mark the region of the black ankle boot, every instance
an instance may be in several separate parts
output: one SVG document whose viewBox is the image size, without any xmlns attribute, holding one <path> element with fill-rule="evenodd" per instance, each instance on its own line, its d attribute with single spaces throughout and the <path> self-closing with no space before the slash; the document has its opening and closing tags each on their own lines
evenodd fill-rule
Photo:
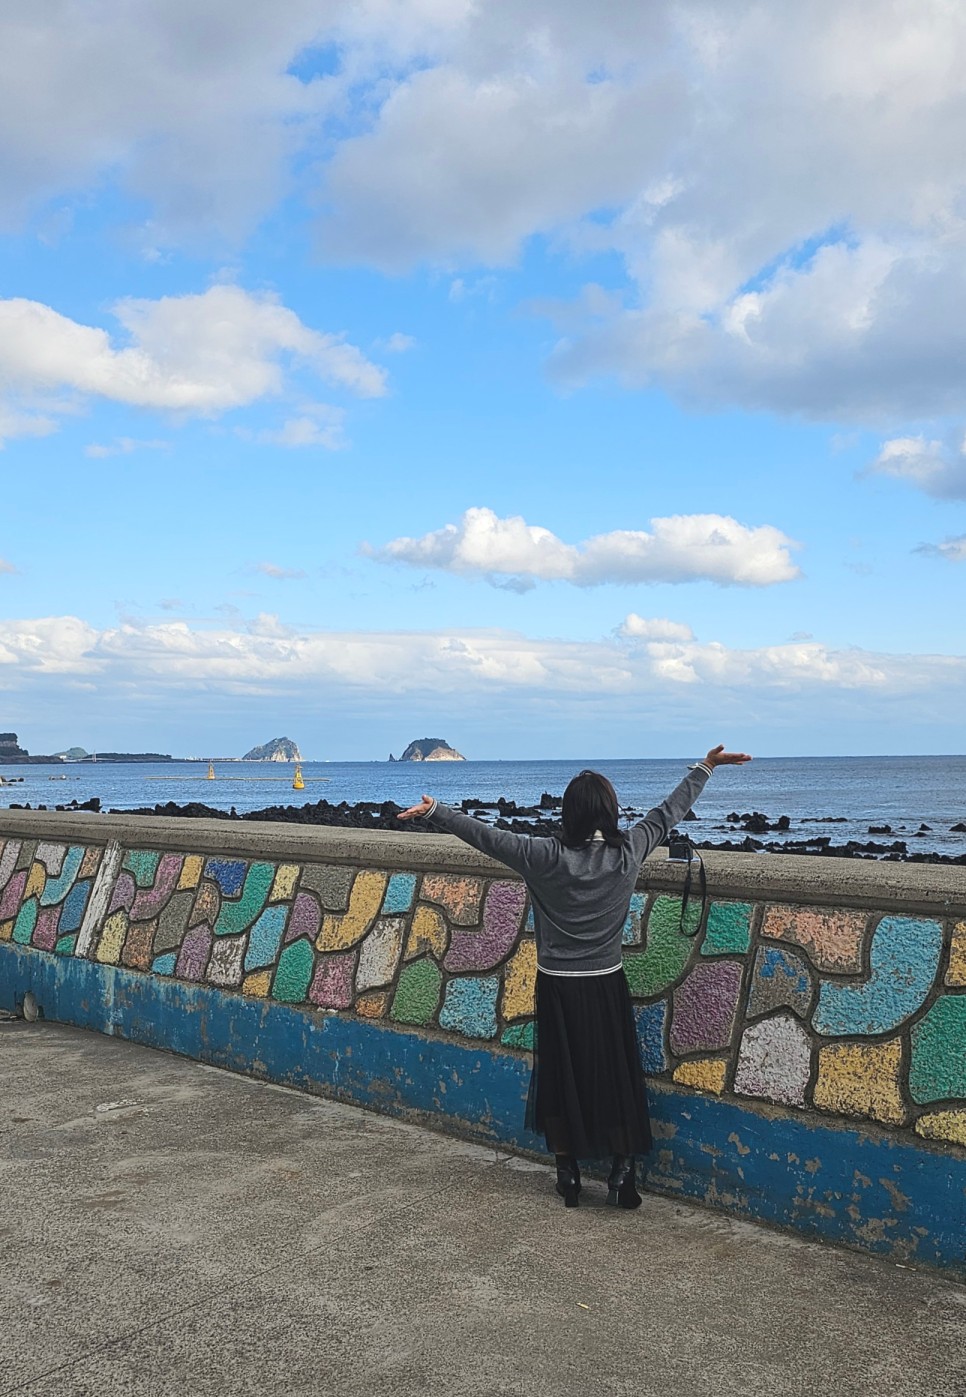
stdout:
<svg viewBox="0 0 966 1397">
<path fill-rule="evenodd" d="M 565 1155 L 555 1155 L 557 1175 L 556 1190 L 564 1199 L 565 1206 L 569 1208 L 578 1206 L 578 1198 L 581 1188 L 579 1167 L 575 1158 Z"/>
<path fill-rule="evenodd" d="M 634 1156 L 614 1155 L 612 1169 L 608 1181 L 607 1205 L 618 1206 L 627 1209 L 634 1209 L 641 1205 L 642 1199 L 636 1188 L 636 1169 Z"/>
</svg>

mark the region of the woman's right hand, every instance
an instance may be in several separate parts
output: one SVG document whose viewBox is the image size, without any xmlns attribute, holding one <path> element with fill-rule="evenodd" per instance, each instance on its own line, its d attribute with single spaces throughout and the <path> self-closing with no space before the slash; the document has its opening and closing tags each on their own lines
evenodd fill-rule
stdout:
<svg viewBox="0 0 966 1397">
<path fill-rule="evenodd" d="M 409 820 L 425 816 L 432 808 L 434 803 L 433 798 L 428 795 L 424 794 L 420 804 L 413 806 L 398 814 L 397 819 L 402 820 Z"/>
</svg>

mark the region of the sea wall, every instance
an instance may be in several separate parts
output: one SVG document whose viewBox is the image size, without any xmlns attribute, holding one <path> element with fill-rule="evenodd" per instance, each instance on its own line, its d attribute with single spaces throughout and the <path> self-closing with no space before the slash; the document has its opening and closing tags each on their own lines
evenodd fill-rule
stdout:
<svg viewBox="0 0 966 1397">
<path fill-rule="evenodd" d="M 525 887 L 515 876 L 447 836 L 398 835 L 288 826 L 4 811 L 0 813 L 0 1007 L 15 1008 L 31 993 L 43 1014 L 521 1150 L 542 1150 L 522 1122 L 532 1042 L 535 948 Z M 966 1273 L 966 870 L 769 855 L 708 855 L 710 907 L 700 926 L 693 910 L 681 931 L 681 869 L 660 855 L 647 863 L 624 930 L 625 962 L 652 1099 L 658 1145 L 647 1161 L 647 1186 L 819 1236 Z"/>
</svg>

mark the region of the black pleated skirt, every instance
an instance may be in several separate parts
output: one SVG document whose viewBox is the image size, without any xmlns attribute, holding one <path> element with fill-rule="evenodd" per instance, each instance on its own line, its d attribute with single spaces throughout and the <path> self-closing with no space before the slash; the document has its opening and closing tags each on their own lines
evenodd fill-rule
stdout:
<svg viewBox="0 0 966 1397">
<path fill-rule="evenodd" d="M 526 1118 L 528 1128 L 545 1136 L 549 1152 L 596 1160 L 613 1154 L 640 1155 L 650 1150 L 652 1141 L 645 1087 L 628 984 L 623 970 L 604 975 L 565 977 L 537 973 L 535 1047 Z"/>
</svg>

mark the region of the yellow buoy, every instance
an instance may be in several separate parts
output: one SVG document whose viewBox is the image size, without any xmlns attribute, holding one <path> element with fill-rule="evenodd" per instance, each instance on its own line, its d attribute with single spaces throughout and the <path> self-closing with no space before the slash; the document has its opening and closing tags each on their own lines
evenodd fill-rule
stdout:
<svg viewBox="0 0 966 1397">
<path fill-rule="evenodd" d="M 305 784 L 302 775 L 300 764 L 296 764 L 296 767 L 292 787 L 295 790 L 302 790 L 305 788 Z"/>
<path fill-rule="evenodd" d="M 207 775 L 206 779 L 211 780 L 216 780 L 215 773 L 213 762 L 209 761 Z"/>
</svg>

